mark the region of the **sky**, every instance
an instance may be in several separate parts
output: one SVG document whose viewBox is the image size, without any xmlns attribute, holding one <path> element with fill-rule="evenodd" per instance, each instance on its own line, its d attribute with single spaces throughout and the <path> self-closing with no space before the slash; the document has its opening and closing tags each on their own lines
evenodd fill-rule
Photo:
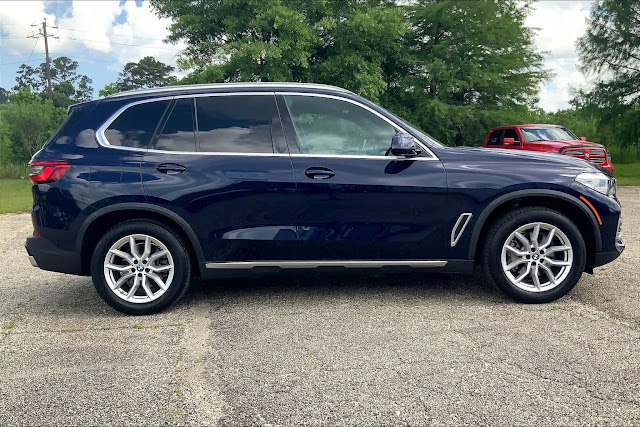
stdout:
<svg viewBox="0 0 640 427">
<path fill-rule="evenodd" d="M 152 56 L 175 67 L 177 54 L 185 47 L 182 43 L 173 45 L 162 42 L 168 34 L 170 20 L 157 17 L 147 2 L 137 0 L 119 1 L 0 1 L 0 86 L 9 89 L 15 85 L 15 75 L 20 64 L 25 63 L 34 67 L 44 61 L 44 42 L 42 37 L 34 38 L 45 19 L 52 28 L 49 32 L 56 37 L 49 40 L 50 56 L 67 56 L 79 62 L 78 73 L 88 75 L 93 81 L 95 96 L 104 85 L 117 79 L 118 73 L 127 62 L 136 62 L 145 56 Z M 540 107 L 548 111 L 555 111 L 569 106 L 568 102 L 572 97 L 572 90 L 588 87 L 592 79 L 580 73 L 578 55 L 575 48 L 575 42 L 585 31 L 591 1 L 541 1 L 533 4 L 533 11 L 526 21 L 526 25 L 536 29 L 535 41 L 538 49 L 545 52 L 544 66 L 556 75 L 540 88 Z M 176 72 L 180 77 L 185 72 Z"/>
</svg>

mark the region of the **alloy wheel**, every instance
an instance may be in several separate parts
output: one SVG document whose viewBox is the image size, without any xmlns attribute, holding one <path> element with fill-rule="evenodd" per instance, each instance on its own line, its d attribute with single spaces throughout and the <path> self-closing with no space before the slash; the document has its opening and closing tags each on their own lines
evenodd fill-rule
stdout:
<svg viewBox="0 0 640 427">
<path fill-rule="evenodd" d="M 541 222 L 535 222 L 521 226 L 510 234 L 503 246 L 501 254 L 501 265 L 504 273 L 510 282 L 517 287 L 528 292 L 543 292 L 548 291 L 560 285 L 568 276 L 573 263 L 573 250 L 570 240 L 559 228 L 550 224 Z"/>
<path fill-rule="evenodd" d="M 145 234 L 133 234 L 121 238 L 111 246 L 104 259 L 104 275 L 111 291 L 120 298 L 130 303 L 147 303 L 157 299 L 165 293 L 173 281 L 174 273 L 174 262 L 170 252 L 160 240 Z"/>
</svg>

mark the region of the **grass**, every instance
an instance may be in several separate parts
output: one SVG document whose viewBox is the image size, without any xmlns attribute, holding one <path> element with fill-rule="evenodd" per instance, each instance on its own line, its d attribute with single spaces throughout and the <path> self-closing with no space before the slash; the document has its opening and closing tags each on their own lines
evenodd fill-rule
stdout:
<svg viewBox="0 0 640 427">
<path fill-rule="evenodd" d="M 15 164 L 11 163 L 0 163 L 0 180 L 7 179 L 27 179 L 29 175 L 30 169 L 26 162 L 24 163 Z"/>
<path fill-rule="evenodd" d="M 618 181 L 618 185 L 625 186 L 640 186 L 640 162 L 636 163 L 624 164 L 614 164 L 614 175 Z"/>
<path fill-rule="evenodd" d="M 0 179 L 0 213 L 25 212 L 30 211 L 32 205 L 31 182 L 27 179 Z"/>
</svg>

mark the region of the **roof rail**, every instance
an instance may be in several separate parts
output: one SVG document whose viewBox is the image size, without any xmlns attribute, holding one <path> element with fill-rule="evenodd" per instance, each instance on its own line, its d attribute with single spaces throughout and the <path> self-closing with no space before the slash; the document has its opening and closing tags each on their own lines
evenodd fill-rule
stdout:
<svg viewBox="0 0 640 427">
<path fill-rule="evenodd" d="M 326 89 L 348 93 L 352 93 L 345 89 L 335 86 L 311 83 L 283 82 L 240 82 L 238 83 L 223 83 L 201 84 L 185 85 L 167 86 L 151 88 L 137 89 L 120 92 L 115 94 L 109 95 L 105 98 L 113 98 L 132 95 L 139 95 L 169 92 L 178 92 L 205 89 L 243 88 L 260 87 L 272 87 L 277 90 L 277 88 Z"/>
</svg>

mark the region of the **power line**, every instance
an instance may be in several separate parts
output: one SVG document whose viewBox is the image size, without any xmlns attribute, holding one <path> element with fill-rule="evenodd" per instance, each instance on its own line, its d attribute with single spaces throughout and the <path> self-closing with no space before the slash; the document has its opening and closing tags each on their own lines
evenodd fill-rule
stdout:
<svg viewBox="0 0 640 427">
<path fill-rule="evenodd" d="M 119 34 L 106 32 L 102 34 L 120 37 L 124 37 L 142 39 L 153 41 L 163 41 L 164 43 L 164 39 L 153 38 L 140 36 L 132 36 L 121 34 Z M 66 28 L 58 27 L 58 29 L 68 31 L 78 32 L 85 33 L 90 33 L 94 34 L 96 33 L 88 30 L 82 30 Z"/>
<path fill-rule="evenodd" d="M 19 64 L 27 63 L 32 62 L 38 62 L 42 60 L 38 59 L 34 59 L 32 60 L 25 61 L 21 61 L 6 63 L 0 63 L 0 66 L 12 65 Z M 44 53 L 39 53 L 42 55 L 44 55 Z"/>
<path fill-rule="evenodd" d="M 79 39 L 71 37 L 59 37 L 60 39 L 71 40 L 82 42 L 90 42 L 111 44 L 116 45 L 136 47 L 157 49 L 173 51 L 178 51 L 183 50 L 178 48 L 169 48 L 157 46 L 132 44 L 115 42 L 111 41 L 96 40 L 88 39 Z"/>
<path fill-rule="evenodd" d="M 106 32 L 100 34 L 102 34 L 120 37 L 125 37 L 139 39 L 144 39 L 152 41 L 164 41 L 164 39 L 147 37 L 140 36 L 136 36 L 132 35 L 132 36 L 121 34 Z M 93 31 L 89 30 L 82 30 L 67 28 L 60 27 L 56 27 L 56 29 L 61 30 L 75 32 L 97 34 Z M 8 24 L 4 23 L 1 25 L 6 26 L 27 27 L 30 25 L 20 24 Z M 20 36 L 15 38 L 21 38 Z"/>
<path fill-rule="evenodd" d="M 30 61 L 34 51 L 37 45 L 38 39 L 39 41 L 39 36 L 34 38 L 36 39 L 34 45 L 30 54 L 27 61 L 28 62 Z"/>
</svg>

